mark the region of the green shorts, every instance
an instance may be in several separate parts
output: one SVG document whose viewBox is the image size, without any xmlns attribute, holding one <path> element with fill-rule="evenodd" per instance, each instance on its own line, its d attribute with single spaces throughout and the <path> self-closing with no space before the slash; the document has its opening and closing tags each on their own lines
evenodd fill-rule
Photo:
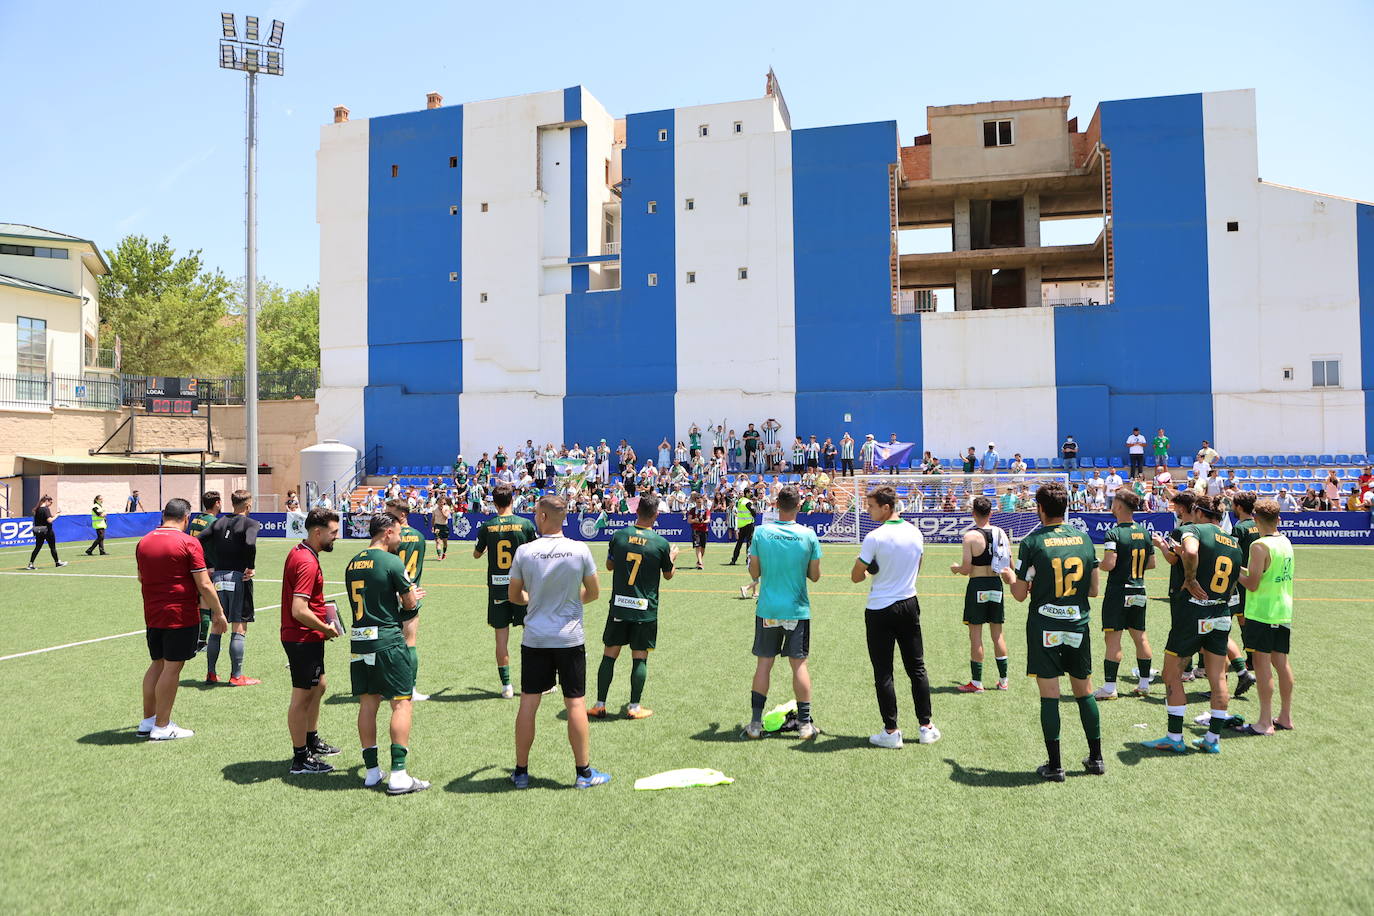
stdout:
<svg viewBox="0 0 1374 916">
<path fill-rule="evenodd" d="M 1286 655 L 1290 653 L 1291 626 L 1272 624 L 1250 620 L 1246 620 L 1243 630 L 1245 647 L 1247 651 L 1266 653 L 1277 653 Z"/>
<path fill-rule="evenodd" d="M 628 646 L 634 651 L 645 651 L 655 649 L 658 623 L 657 619 L 645 621 L 631 621 L 616 619 L 613 611 L 609 613 L 603 634 L 603 645 L 608 646 Z"/>
<path fill-rule="evenodd" d="M 1165 647 L 1166 654 L 1187 658 L 1201 651 L 1215 655 L 1226 656 L 1233 619 L 1227 604 L 1211 605 L 1199 605 L 1194 603 L 1186 592 L 1180 592 L 1171 597 L 1171 625 Z"/>
<path fill-rule="evenodd" d="M 1101 627 L 1103 631 L 1119 631 L 1127 629 L 1142 631 L 1146 630 L 1146 607 L 1148 599 L 1144 591 L 1132 591 L 1108 589 L 1104 597 L 1101 612 Z"/>
<path fill-rule="evenodd" d="M 511 626 L 523 626 L 527 607 L 523 605 L 515 604 L 507 600 L 499 599 L 493 595 L 489 597 L 487 616 L 487 621 L 490 626 L 497 629 L 507 628 Z"/>
<path fill-rule="evenodd" d="M 1003 584 L 1001 578 L 980 576 L 971 579 L 967 582 L 964 604 L 963 623 L 967 625 L 996 624 L 1003 624 L 1005 620 Z"/>
<path fill-rule="evenodd" d="M 1050 629 L 1031 618 L 1027 624 L 1027 676 L 1056 679 L 1066 674 L 1073 678 L 1084 679 L 1090 677 L 1092 670 L 1091 643 L 1087 623 L 1064 623 L 1062 629 Z"/>
<path fill-rule="evenodd" d="M 351 655 L 350 672 L 352 694 L 356 696 L 371 694 L 380 695 L 389 700 L 410 699 L 413 692 L 416 672 L 410 649 L 403 642 L 371 653 Z"/>
</svg>

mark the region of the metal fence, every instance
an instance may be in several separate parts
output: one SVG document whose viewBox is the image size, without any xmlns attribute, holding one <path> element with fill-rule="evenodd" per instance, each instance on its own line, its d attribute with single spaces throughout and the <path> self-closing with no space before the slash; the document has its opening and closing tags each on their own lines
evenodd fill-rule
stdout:
<svg viewBox="0 0 1374 916">
<path fill-rule="evenodd" d="M 72 407 L 113 410 L 123 406 L 143 406 L 149 381 L 148 377 L 102 373 L 71 376 L 51 373 L 41 376 L 0 374 L 0 406 L 38 409 L 56 407 Z M 309 368 L 273 373 L 259 373 L 259 400 L 312 399 L 319 384 L 319 369 Z M 215 405 L 240 405 L 244 403 L 244 377 L 198 378 L 201 402 Z"/>
</svg>

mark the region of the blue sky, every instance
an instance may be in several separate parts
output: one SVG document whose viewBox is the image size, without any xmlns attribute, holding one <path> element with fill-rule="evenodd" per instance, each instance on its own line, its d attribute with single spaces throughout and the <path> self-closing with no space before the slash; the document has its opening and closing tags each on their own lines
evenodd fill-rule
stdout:
<svg viewBox="0 0 1374 916">
<path fill-rule="evenodd" d="M 1070 94 L 1073 114 L 1086 119 L 1100 100 L 1251 87 L 1258 90 L 1261 175 L 1264 179 L 1374 201 L 1374 127 L 1365 98 L 1374 81 L 1374 3 L 1168 2 L 1150 4 L 966 3 L 615 3 L 482 4 L 292 0 L 243 5 L 199 2 L 66 3 L 58 16 L 45 4 L 0 0 L 0 53 L 7 84 L 0 106 L 0 222 L 28 223 L 91 238 L 109 249 L 125 234 L 168 235 L 178 248 L 203 248 L 207 262 L 239 277 L 243 261 L 243 77 L 217 67 L 219 10 L 285 19 L 286 76 L 261 81 L 260 274 L 293 288 L 318 281 L 314 162 L 319 130 L 338 103 L 365 117 L 423 108 L 425 91 L 438 90 L 449 104 L 582 84 L 616 114 L 760 96 L 769 64 L 777 70 L 796 128 L 896 118 L 905 142 L 923 131 L 925 106 Z"/>
</svg>

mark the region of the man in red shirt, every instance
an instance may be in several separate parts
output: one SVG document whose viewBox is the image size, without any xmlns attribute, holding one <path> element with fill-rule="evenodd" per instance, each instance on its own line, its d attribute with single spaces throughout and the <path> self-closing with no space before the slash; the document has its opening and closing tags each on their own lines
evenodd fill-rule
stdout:
<svg viewBox="0 0 1374 916">
<path fill-rule="evenodd" d="M 228 622 L 211 581 L 199 540 L 184 533 L 192 510 L 188 501 L 175 497 L 164 506 L 161 525 L 140 540 L 135 551 L 138 578 L 142 592 L 148 649 L 152 661 L 143 678 L 143 718 L 137 732 L 156 741 L 191 737 L 194 733 L 171 722 L 171 714 L 183 665 L 195 655 L 200 620 L 199 607 L 202 603 L 212 610 L 212 632 L 222 634 L 228 630 Z"/>
<path fill-rule="evenodd" d="M 697 560 L 696 569 L 703 570 L 703 563 L 710 523 L 710 506 L 706 501 L 704 494 L 699 492 L 693 495 L 693 502 L 687 513 L 687 519 L 690 524 L 692 532 L 693 546 Z"/>
<path fill-rule="evenodd" d="M 319 739 L 317 728 L 321 701 L 326 689 L 323 642 L 341 635 L 330 621 L 329 609 L 324 600 L 324 579 L 319 559 L 319 552 L 331 552 L 339 531 L 339 515 L 330 509 L 314 508 L 306 516 L 305 524 L 307 537 L 287 554 L 282 580 L 281 611 L 281 639 L 289 664 L 292 686 L 287 718 L 293 749 L 293 758 L 289 772 L 293 775 L 329 773 L 335 768 L 321 758 L 339 754 L 340 750 Z"/>
<path fill-rule="evenodd" d="M 1367 466 L 1359 477 L 1358 480 L 1361 496 L 1374 488 L 1374 466 Z"/>
</svg>

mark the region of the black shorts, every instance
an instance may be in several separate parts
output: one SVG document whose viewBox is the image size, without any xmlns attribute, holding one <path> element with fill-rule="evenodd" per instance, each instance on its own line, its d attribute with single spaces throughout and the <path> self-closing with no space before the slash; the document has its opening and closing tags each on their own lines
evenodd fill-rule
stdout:
<svg viewBox="0 0 1374 916">
<path fill-rule="evenodd" d="M 541 694 L 558 683 L 566 699 L 585 697 L 586 667 L 585 646 L 550 648 L 529 647 L 521 645 L 521 693 L 526 694 Z"/>
<path fill-rule="evenodd" d="M 161 628 L 147 627 L 146 638 L 150 659 L 154 661 L 160 660 L 182 662 L 189 660 L 195 656 L 198 639 L 198 624 L 187 627 L 171 628 Z"/>
<path fill-rule="evenodd" d="M 755 633 L 752 654 L 761 658 L 783 657 L 805 659 L 809 655 L 810 619 L 797 620 L 794 628 L 788 629 L 780 623 L 774 626 L 765 626 L 763 618 L 755 616 Z"/>
<path fill-rule="evenodd" d="M 1243 629 L 1245 647 L 1247 651 L 1265 653 L 1277 653 L 1286 655 L 1290 654 L 1291 630 L 1289 626 L 1271 624 L 1247 619 Z"/>
<path fill-rule="evenodd" d="M 693 528 L 692 533 L 692 543 L 694 548 L 698 548 L 705 549 L 707 545 L 708 529 L 702 529 L 700 530 Z"/>
<path fill-rule="evenodd" d="M 1171 597 L 1171 624 L 1165 647 L 1165 653 L 1186 659 L 1201 651 L 1223 657 L 1227 655 L 1233 618 L 1227 605 L 1199 605 L 1192 602 L 1186 592 L 1180 592 Z"/>
<path fill-rule="evenodd" d="M 658 624 L 657 619 L 646 621 L 629 621 L 615 618 L 613 610 L 608 613 L 608 618 L 603 633 L 603 646 L 628 646 L 634 651 L 647 651 L 655 649 Z"/>
<path fill-rule="evenodd" d="M 432 524 L 434 536 L 436 540 L 446 540 L 450 539 L 450 523 Z"/>
<path fill-rule="evenodd" d="M 318 686 L 325 673 L 324 660 L 324 641 L 292 642 L 283 641 L 282 645 L 288 659 L 292 685 L 293 688 L 310 690 Z"/>
</svg>

